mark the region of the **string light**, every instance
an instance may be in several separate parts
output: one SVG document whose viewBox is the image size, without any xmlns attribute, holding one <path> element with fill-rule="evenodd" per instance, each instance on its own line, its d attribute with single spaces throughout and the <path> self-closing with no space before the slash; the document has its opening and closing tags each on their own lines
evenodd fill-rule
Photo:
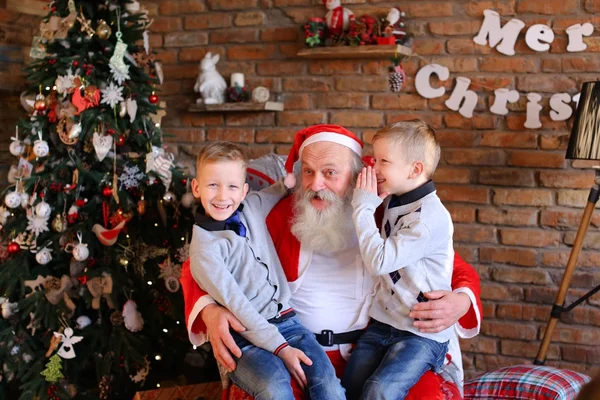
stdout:
<svg viewBox="0 0 600 400">
<path fill-rule="evenodd" d="M 53 90 L 56 90 L 58 88 L 55 86 L 53 86 Z"/>
<path fill-rule="evenodd" d="M 197 348 L 197 346 L 195 345 L 193 345 L 193 349 L 196 350 Z"/>
<path fill-rule="evenodd" d="M 128 239 L 131 237 L 127 234 L 126 233 L 126 238 Z"/>
<path fill-rule="evenodd" d="M 156 355 L 155 358 L 155 360 L 159 361 L 163 358 L 159 355 Z"/>
<path fill-rule="evenodd" d="M 152 281 L 147 281 L 147 284 L 150 286 L 153 284 Z"/>
<path fill-rule="evenodd" d="M 155 223 L 154 226 L 157 227 L 158 227 L 158 223 Z"/>
<path fill-rule="evenodd" d="M 180 240 L 185 241 L 185 238 L 183 237 L 180 238 L 182 239 Z"/>
<path fill-rule="evenodd" d="M 168 331 L 166 328 L 164 329 L 163 330 L 164 333 L 168 333 Z"/>
<path fill-rule="evenodd" d="M 49 91 L 50 89 L 50 87 L 46 87 L 46 90 Z"/>
<path fill-rule="evenodd" d="M 160 388 L 160 384 L 158 382 L 156 386 L 158 388 Z"/>
<path fill-rule="evenodd" d="M 176 321 L 177 324 L 180 324 L 180 321 Z"/>
</svg>

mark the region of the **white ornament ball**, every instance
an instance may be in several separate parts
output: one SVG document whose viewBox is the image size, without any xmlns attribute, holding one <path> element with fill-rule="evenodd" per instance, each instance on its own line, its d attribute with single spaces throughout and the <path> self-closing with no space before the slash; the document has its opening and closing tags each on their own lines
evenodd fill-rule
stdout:
<svg viewBox="0 0 600 400">
<path fill-rule="evenodd" d="M 38 157 L 46 157 L 49 153 L 49 148 L 48 143 L 44 140 L 36 140 L 34 143 L 33 149 L 33 153 Z"/>
<path fill-rule="evenodd" d="M 48 218 L 51 214 L 51 207 L 47 202 L 43 201 L 39 203 L 35 206 L 36 215 L 43 218 Z"/>
<path fill-rule="evenodd" d="M 252 92 L 252 99 L 254 102 L 263 103 L 267 102 L 269 100 L 270 94 L 269 90 L 266 87 L 262 86 L 257 86 Z"/>
<path fill-rule="evenodd" d="M 167 191 L 163 196 L 163 200 L 167 203 L 171 203 L 175 201 L 176 201 L 176 196 L 173 192 Z"/>
<path fill-rule="evenodd" d="M 18 157 L 22 155 L 24 153 L 25 149 L 23 142 L 15 140 L 10 144 L 9 148 L 9 152 L 14 156 Z"/>
<path fill-rule="evenodd" d="M 11 213 L 8 210 L 4 209 L 0 209 L 0 224 L 5 226 Z"/>
<path fill-rule="evenodd" d="M 36 253 L 35 257 L 37 262 L 42 265 L 45 265 L 49 263 L 52 259 L 51 250 L 47 248 L 45 248 Z"/>
<path fill-rule="evenodd" d="M 83 261 L 87 259 L 89 255 L 89 250 L 87 246 L 87 245 L 88 244 L 80 243 L 74 247 L 72 252 L 73 256 L 74 259 L 78 261 Z"/>
<path fill-rule="evenodd" d="M 192 193 L 188 192 L 183 195 L 181 201 L 181 205 L 186 208 L 190 208 L 193 204 L 195 199 Z"/>
<path fill-rule="evenodd" d="M 27 208 L 30 198 L 29 194 L 25 192 L 21 192 L 20 195 L 21 203 L 21 207 L 23 208 Z"/>
<path fill-rule="evenodd" d="M 92 321 L 91 320 L 90 318 L 84 315 L 82 315 L 76 319 L 77 328 L 81 330 L 90 325 Z"/>
<path fill-rule="evenodd" d="M 5 197 L 4 201 L 7 207 L 11 208 L 15 208 L 18 207 L 21 203 L 21 198 L 20 194 L 14 191 L 9 193 Z"/>
</svg>

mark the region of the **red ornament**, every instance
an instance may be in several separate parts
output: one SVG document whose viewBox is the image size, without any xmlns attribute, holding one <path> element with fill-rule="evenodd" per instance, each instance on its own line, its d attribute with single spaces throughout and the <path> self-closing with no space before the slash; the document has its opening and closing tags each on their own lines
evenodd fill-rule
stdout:
<svg viewBox="0 0 600 400">
<path fill-rule="evenodd" d="M 142 134 L 143 133 L 142 129 L 138 129 L 137 132 L 138 134 Z"/>
<path fill-rule="evenodd" d="M 77 67 L 79 63 L 77 62 L 79 61 L 75 60 L 73 62 L 73 66 L 76 67 Z"/>
<path fill-rule="evenodd" d="M 83 199 L 79 199 L 75 200 L 75 205 L 78 207 L 82 207 L 86 204 L 87 200 Z"/>
<path fill-rule="evenodd" d="M 13 241 L 13 242 L 10 243 L 7 248 L 9 254 L 15 254 L 19 252 L 20 251 L 20 247 L 19 244 Z"/>
<path fill-rule="evenodd" d="M 181 180 L 182 185 L 187 185 L 187 181 L 188 183 L 187 178 L 186 180 L 185 178 Z"/>
<path fill-rule="evenodd" d="M 36 100 L 34 104 L 34 109 L 39 112 L 42 112 L 46 110 L 47 106 L 45 100 Z"/>
<path fill-rule="evenodd" d="M 88 276 L 86 275 L 82 275 L 84 276 L 77 277 L 77 280 L 82 284 L 80 285 L 84 285 L 86 284 L 88 280 Z"/>
<path fill-rule="evenodd" d="M 111 128 L 109 128 L 108 130 L 107 128 L 107 133 L 111 135 L 115 133 L 115 130 Z"/>
<path fill-rule="evenodd" d="M 104 196 L 108 198 L 112 196 L 112 188 L 108 187 L 110 186 L 105 186 L 102 190 L 103 197 Z"/>
<path fill-rule="evenodd" d="M 154 92 L 152 92 L 148 99 L 151 104 L 155 104 L 158 103 L 159 99 L 157 95 L 156 96 Z"/>
<path fill-rule="evenodd" d="M 125 137 L 122 133 L 121 135 L 119 135 L 116 142 L 116 146 L 122 147 L 125 143 Z"/>
</svg>

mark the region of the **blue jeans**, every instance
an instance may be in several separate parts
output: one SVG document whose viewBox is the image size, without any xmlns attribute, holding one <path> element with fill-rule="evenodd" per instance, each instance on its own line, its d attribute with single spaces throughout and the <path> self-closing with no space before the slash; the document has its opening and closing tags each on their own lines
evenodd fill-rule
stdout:
<svg viewBox="0 0 600 400">
<path fill-rule="evenodd" d="M 424 373 L 429 370 L 438 370 L 443 364 L 449 342 L 440 343 L 433 340 L 421 337 L 410 332 L 398 330 L 386 324 L 373 320 L 358 342 L 346 367 L 342 383 L 346 390 L 348 399 L 386 400 L 391 399 L 396 400 L 405 398 L 410 388 L 415 385 Z"/>
<path fill-rule="evenodd" d="M 245 339 L 240 334 L 231 331 L 236 343 L 242 351 L 242 356 L 237 360 L 237 366 L 231 375 L 231 379 L 235 384 L 258 400 L 272 399 L 277 400 L 294 400 L 291 385 L 291 377 L 282 360 L 277 356 L 270 352 L 255 346 Z M 312 366 L 301 364 L 308 382 L 306 391 L 312 400 L 345 400 L 344 391 L 329 359 L 321 346 L 316 340 L 314 334 L 306 329 L 296 317 L 291 317 L 284 321 L 274 324 L 290 345 L 303 351 L 313 362 Z"/>
</svg>

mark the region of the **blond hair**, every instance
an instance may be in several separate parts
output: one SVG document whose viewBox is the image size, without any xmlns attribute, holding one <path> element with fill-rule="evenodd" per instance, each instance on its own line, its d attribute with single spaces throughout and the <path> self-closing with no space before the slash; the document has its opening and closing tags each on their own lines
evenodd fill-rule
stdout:
<svg viewBox="0 0 600 400">
<path fill-rule="evenodd" d="M 392 144 L 397 144 L 402 151 L 402 155 L 405 161 L 411 163 L 417 161 L 424 163 L 424 168 L 427 178 L 431 178 L 439 162 L 441 150 L 438 142 L 435 136 L 435 131 L 430 125 L 419 119 L 398 122 L 387 126 L 378 131 L 374 136 L 372 142 L 382 139 L 386 139 L 390 140 Z"/>
<path fill-rule="evenodd" d="M 248 162 L 247 158 L 242 148 L 237 145 L 230 142 L 218 141 L 206 144 L 202 147 L 197 157 L 196 163 L 197 175 L 205 164 L 227 161 L 242 161 L 244 170 L 246 170 Z"/>
</svg>

